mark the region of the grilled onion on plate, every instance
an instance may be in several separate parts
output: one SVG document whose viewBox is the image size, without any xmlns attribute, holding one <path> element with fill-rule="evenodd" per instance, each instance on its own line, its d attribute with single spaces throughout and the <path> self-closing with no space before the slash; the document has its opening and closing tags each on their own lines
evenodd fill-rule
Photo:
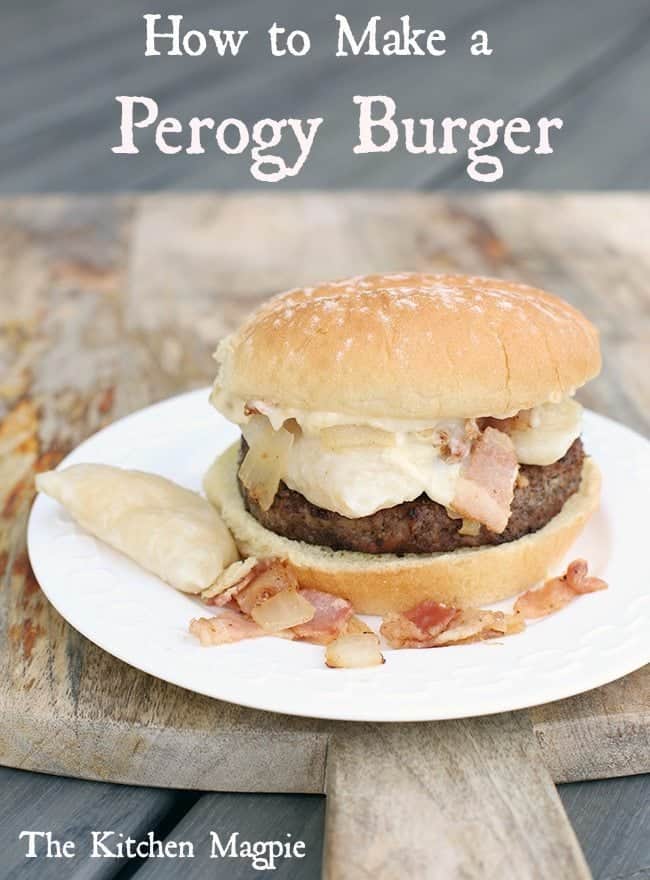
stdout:
<svg viewBox="0 0 650 880">
<path fill-rule="evenodd" d="M 307 622 L 313 618 L 315 613 L 315 607 L 296 591 L 289 589 L 280 592 L 260 604 L 253 607 L 250 613 L 253 620 L 264 629 L 274 632 L 290 628 Z"/>
<path fill-rule="evenodd" d="M 327 666 L 333 668 L 357 668 L 377 666 L 385 662 L 379 647 L 379 640 L 376 634 L 370 632 L 356 633 L 344 633 L 327 646 L 325 660 Z"/>
</svg>

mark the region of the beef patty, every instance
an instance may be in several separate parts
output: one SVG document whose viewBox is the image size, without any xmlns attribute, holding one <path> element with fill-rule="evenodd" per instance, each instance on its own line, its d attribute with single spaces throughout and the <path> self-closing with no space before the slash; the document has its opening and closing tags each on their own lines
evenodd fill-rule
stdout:
<svg viewBox="0 0 650 880">
<path fill-rule="evenodd" d="M 358 518 L 350 518 L 314 505 L 303 496 L 282 483 L 269 510 L 263 511 L 240 483 L 240 489 L 247 509 L 265 528 L 288 538 L 335 549 L 378 554 L 432 553 L 450 551 L 463 547 L 471 547 L 509 542 L 541 528 L 559 512 L 568 498 L 579 488 L 584 454 L 581 440 L 577 438 L 563 458 L 548 466 L 521 465 L 511 508 L 511 515 L 504 533 L 496 534 L 482 526 L 476 536 L 458 534 L 462 521 L 448 516 L 445 507 L 431 500 L 424 494 L 413 500 Z M 245 454 L 246 446 L 242 439 L 241 457 Z"/>
</svg>

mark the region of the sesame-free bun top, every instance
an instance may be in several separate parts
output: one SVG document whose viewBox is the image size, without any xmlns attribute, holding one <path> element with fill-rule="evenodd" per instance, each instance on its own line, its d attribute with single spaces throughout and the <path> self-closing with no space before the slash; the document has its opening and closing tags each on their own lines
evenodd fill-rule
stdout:
<svg viewBox="0 0 650 880">
<path fill-rule="evenodd" d="M 221 342 L 215 356 L 220 366 L 214 389 L 222 402 L 259 400 L 287 410 L 336 413 L 361 417 L 422 420 L 506 415 L 568 395 L 600 371 L 598 332 L 583 314 L 559 298 L 538 289 L 509 281 L 462 275 L 401 273 L 363 276 L 289 291 L 274 297 L 252 314 L 239 330 Z"/>
</svg>

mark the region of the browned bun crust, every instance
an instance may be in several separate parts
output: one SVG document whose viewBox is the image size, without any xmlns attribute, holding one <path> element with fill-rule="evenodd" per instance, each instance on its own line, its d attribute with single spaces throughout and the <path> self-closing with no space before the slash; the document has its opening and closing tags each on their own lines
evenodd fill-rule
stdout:
<svg viewBox="0 0 650 880">
<path fill-rule="evenodd" d="M 287 409 L 350 414 L 362 418 L 433 419 L 507 415 L 569 394 L 599 372 L 600 356 L 597 330 L 578 310 L 549 293 L 510 281 L 460 275 L 402 274 L 364 276 L 310 288 L 291 290 L 268 301 L 219 346 L 216 357 L 220 365 L 215 387 L 222 400 L 262 400 Z"/>
<path fill-rule="evenodd" d="M 287 560 L 294 569 L 301 585 L 326 591 L 347 598 L 359 613 L 378 614 L 405 610 L 428 598 L 457 607 L 473 607 L 510 597 L 544 579 L 550 569 L 561 560 L 598 505 L 601 475 L 590 457 L 584 460 L 580 489 L 569 498 L 560 512 L 540 530 L 514 541 L 496 546 L 462 549 L 439 554 L 398 556 L 336 551 L 284 538 L 266 529 L 246 511 L 237 483 L 238 444 L 234 444 L 217 459 L 205 477 L 204 487 L 209 500 L 216 506 L 232 533 L 240 551 L 246 556 L 279 557 Z"/>
</svg>

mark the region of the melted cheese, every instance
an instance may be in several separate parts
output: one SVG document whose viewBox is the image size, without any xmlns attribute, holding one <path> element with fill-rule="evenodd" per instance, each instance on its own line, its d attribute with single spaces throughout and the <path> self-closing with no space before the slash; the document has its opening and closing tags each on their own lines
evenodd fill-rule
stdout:
<svg viewBox="0 0 650 880">
<path fill-rule="evenodd" d="M 523 430 L 511 430 L 509 434 L 513 442 L 519 463 L 546 466 L 561 459 L 581 432 L 582 407 L 573 400 L 567 398 L 559 403 L 548 403 L 534 408 L 530 414 L 530 427 Z"/>
<path fill-rule="evenodd" d="M 448 506 L 453 498 L 460 465 L 447 463 L 440 457 L 439 450 L 431 444 L 418 439 L 415 434 L 398 433 L 394 447 L 377 446 L 355 447 L 334 451 L 323 445 L 318 434 L 303 434 L 295 439 L 287 461 L 283 482 L 316 505 L 351 518 L 358 518 L 418 497 L 423 493 L 438 503 Z"/>
<path fill-rule="evenodd" d="M 226 416 L 241 425 L 247 422 L 246 404 L 267 416 L 276 431 L 291 418 L 300 426 L 286 460 L 282 477 L 284 483 L 316 505 L 351 518 L 358 518 L 418 497 L 423 493 L 436 502 L 449 507 L 454 497 L 460 466 L 458 462 L 442 460 L 439 448 L 421 433 L 440 426 L 441 422 L 409 421 L 390 419 L 364 419 L 363 424 L 390 432 L 394 440 L 393 445 L 362 445 L 334 449 L 323 441 L 322 430 L 333 426 L 359 424 L 358 417 L 334 413 L 308 412 L 282 408 L 259 401 L 241 401 L 228 398 L 215 389 L 211 401 Z M 580 433 L 582 408 L 569 397 L 559 401 L 546 403 L 531 410 L 526 427 L 511 427 L 508 431 L 513 441 L 519 462 L 523 464 L 548 465 L 562 458 Z M 463 420 L 445 420 L 445 427 L 454 426 L 462 431 Z"/>
</svg>

